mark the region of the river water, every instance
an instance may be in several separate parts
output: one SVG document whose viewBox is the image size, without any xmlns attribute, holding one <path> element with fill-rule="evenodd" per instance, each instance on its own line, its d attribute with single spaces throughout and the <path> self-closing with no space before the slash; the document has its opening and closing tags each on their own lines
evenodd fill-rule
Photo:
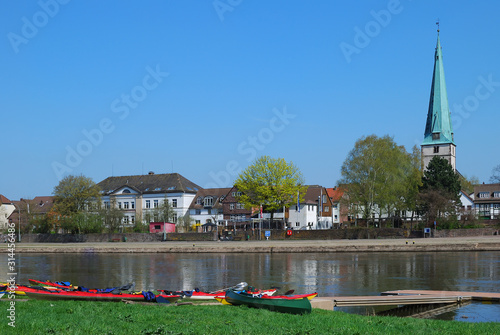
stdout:
<svg viewBox="0 0 500 335">
<path fill-rule="evenodd" d="M 318 292 L 320 296 L 380 295 L 382 291 L 410 289 L 494 292 L 500 292 L 500 252 L 385 252 L 381 253 L 333 253 L 225 254 L 221 253 L 193 254 L 189 253 L 117 254 L 86 253 L 82 254 L 16 254 L 17 283 L 27 284 L 29 279 L 65 281 L 91 288 L 113 287 L 135 282 L 137 290 L 165 289 L 170 290 L 190 290 L 196 288 L 209 291 L 231 286 L 243 281 L 257 288 L 279 287 L 281 293 L 294 288 L 295 293 Z M 500 322 L 500 303 L 486 304 L 474 302 L 455 310 L 433 318 L 471 322 Z M 347 312 L 370 314 L 378 310 L 354 308 L 338 308 Z M 0 257 L 0 269 L 7 269 L 7 257 Z M 7 270 L 0 274 L 0 281 L 7 281 Z"/>
</svg>

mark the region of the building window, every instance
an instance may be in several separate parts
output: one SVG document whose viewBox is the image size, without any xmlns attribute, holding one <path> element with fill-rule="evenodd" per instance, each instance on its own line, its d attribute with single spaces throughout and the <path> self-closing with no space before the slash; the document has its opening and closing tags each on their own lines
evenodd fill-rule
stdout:
<svg viewBox="0 0 500 335">
<path fill-rule="evenodd" d="M 146 207 L 145 205 L 145 208 L 151 208 L 150 201 L 151 200 L 146 200 L 145 203 Z"/>
<path fill-rule="evenodd" d="M 158 208 L 159 202 L 158 200 L 154 200 L 153 206 L 154 208 Z"/>
<path fill-rule="evenodd" d="M 177 217 L 178 219 L 177 213 L 174 213 L 172 217 L 174 223 L 177 223 Z"/>
<path fill-rule="evenodd" d="M 230 205 L 230 210 L 234 210 L 235 206 L 234 202 L 233 204 L 232 202 Z"/>
<path fill-rule="evenodd" d="M 213 206 L 213 198 L 212 196 L 208 196 L 204 198 L 204 206 L 207 207 Z"/>
<path fill-rule="evenodd" d="M 129 202 L 124 202 L 124 209 L 129 209 Z"/>
<path fill-rule="evenodd" d="M 172 206 L 173 208 L 177 208 L 177 199 L 172 199 Z"/>
<path fill-rule="evenodd" d="M 121 209 L 122 207 L 122 203 L 120 202 L 118 202 L 118 208 Z"/>
<path fill-rule="evenodd" d="M 131 223 L 134 224 L 135 222 L 135 217 L 133 214 L 131 217 L 130 215 L 131 221 Z"/>
<path fill-rule="evenodd" d="M 133 200 L 131 203 L 131 209 L 135 209 L 135 203 Z"/>
<path fill-rule="evenodd" d="M 295 226 L 298 227 L 300 226 L 300 222 L 295 222 Z"/>
<path fill-rule="evenodd" d="M 196 213 L 194 214 L 198 215 L 201 215 L 201 210 L 200 209 L 196 209 Z"/>
<path fill-rule="evenodd" d="M 496 198 L 500 198 L 500 191 L 496 191 L 493 193 L 493 197 Z"/>
<path fill-rule="evenodd" d="M 104 205 L 105 209 L 109 209 L 110 207 L 110 203 L 106 201 L 105 200 Z"/>
<path fill-rule="evenodd" d="M 434 146 L 434 153 L 439 153 L 439 146 Z"/>
<path fill-rule="evenodd" d="M 244 209 L 244 205 L 240 203 L 237 203 L 236 205 L 236 209 Z"/>
<path fill-rule="evenodd" d="M 433 133 L 432 135 L 432 139 L 435 140 L 439 140 L 440 138 L 440 133 Z"/>
<path fill-rule="evenodd" d="M 324 212 L 329 212 L 330 211 L 329 206 L 325 206 L 324 208 Z"/>
<path fill-rule="evenodd" d="M 201 205 L 203 200 L 202 197 L 198 197 L 196 201 L 197 206 L 198 205 Z"/>
<path fill-rule="evenodd" d="M 479 198 L 489 198 L 490 196 L 489 192 L 479 192 Z"/>
<path fill-rule="evenodd" d="M 161 225 L 154 225 L 154 229 L 156 230 L 160 230 L 161 229 Z"/>
</svg>

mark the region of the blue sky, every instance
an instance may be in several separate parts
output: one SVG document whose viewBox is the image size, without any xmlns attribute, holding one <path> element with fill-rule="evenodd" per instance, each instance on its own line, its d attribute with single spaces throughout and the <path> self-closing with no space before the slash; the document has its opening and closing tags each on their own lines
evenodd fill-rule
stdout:
<svg viewBox="0 0 500 335">
<path fill-rule="evenodd" d="M 492 1 L 313 1 L 214 0 L 140 1 L 112 1 L 43 0 L 37 1 L 5 1 L 0 4 L 1 40 L 0 44 L 2 135 L 3 148 L 0 169 L 0 193 L 11 199 L 50 195 L 62 176 L 67 174 L 84 175 L 98 182 L 110 176 L 177 172 L 203 187 L 230 186 L 238 173 L 260 155 L 280 157 L 297 164 L 307 183 L 333 187 L 340 177 L 341 165 L 357 140 L 366 135 L 391 136 L 408 150 L 422 142 L 429 99 L 438 17 L 449 101 L 457 147 L 457 168 L 464 175 L 488 182 L 493 167 L 499 164 L 500 50 L 500 4 Z"/>
</svg>

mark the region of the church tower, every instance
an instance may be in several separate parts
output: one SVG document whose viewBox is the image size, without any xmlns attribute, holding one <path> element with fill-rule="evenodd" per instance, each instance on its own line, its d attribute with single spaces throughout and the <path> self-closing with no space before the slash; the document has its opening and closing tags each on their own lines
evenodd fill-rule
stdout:
<svg viewBox="0 0 500 335">
<path fill-rule="evenodd" d="M 434 156 L 439 156 L 448 160 L 448 161 L 456 172 L 456 158 L 454 138 L 448 102 L 444 72 L 442 54 L 439 36 L 439 28 L 438 31 L 437 44 L 435 52 L 435 59 L 428 112 L 424 136 L 424 139 L 421 145 L 421 152 L 424 170 Z"/>
</svg>

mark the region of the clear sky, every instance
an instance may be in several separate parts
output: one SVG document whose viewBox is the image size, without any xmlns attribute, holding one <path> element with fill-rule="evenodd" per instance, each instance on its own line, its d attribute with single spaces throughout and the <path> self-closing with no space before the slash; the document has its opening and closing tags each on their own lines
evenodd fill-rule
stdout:
<svg viewBox="0 0 500 335">
<path fill-rule="evenodd" d="M 304 175 L 306 183 L 334 187 L 340 177 L 341 165 L 357 140 L 366 135 L 390 136 L 409 151 L 423 140 L 430 91 L 438 17 L 449 101 L 457 149 L 457 168 L 464 175 L 488 183 L 493 167 L 499 164 L 500 54 L 500 3 L 493 1 L 326 1 L 203 0 L 114 1 L 43 0 L 39 1 L 1 1 L 0 6 L 0 91 L 2 153 L 0 168 L 0 193 L 13 200 L 49 195 L 65 174 L 85 175 L 97 182 L 111 176 L 177 172 L 203 187 L 230 186 L 238 173 L 260 155 L 280 157 L 297 165 Z"/>
</svg>

